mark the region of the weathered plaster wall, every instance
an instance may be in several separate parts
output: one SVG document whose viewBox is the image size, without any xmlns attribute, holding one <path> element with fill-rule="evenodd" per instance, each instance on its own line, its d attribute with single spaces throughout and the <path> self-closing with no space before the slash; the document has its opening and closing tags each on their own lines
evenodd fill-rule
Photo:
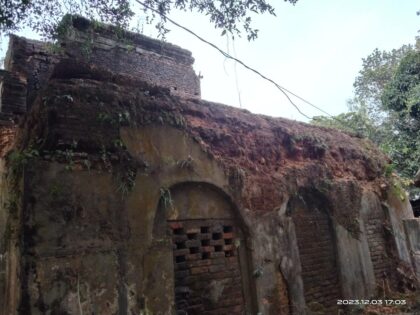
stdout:
<svg viewBox="0 0 420 315">
<path fill-rule="evenodd" d="M 240 216 L 234 208 L 226 212 L 220 212 L 227 198 L 216 194 L 200 194 L 200 190 L 191 192 L 188 199 L 183 195 L 175 195 L 171 202 L 179 206 L 170 207 L 161 221 L 155 217 L 162 202 L 162 190 L 179 183 L 193 183 L 198 181 L 222 188 L 226 187 L 227 181 L 220 167 L 210 160 L 192 139 L 177 129 L 151 126 L 137 129 L 126 128 L 122 131 L 128 150 L 139 163 L 147 161 L 148 168 L 136 176 L 134 189 L 127 198 L 118 193 L 118 184 L 110 173 L 96 169 L 68 171 L 65 165 L 43 161 L 34 161 L 25 171 L 27 181 L 25 193 L 27 202 L 22 233 L 27 236 L 23 253 L 25 257 L 23 267 L 26 271 L 21 274 L 25 298 L 20 301 L 22 312 L 29 314 L 40 314 L 44 311 L 73 314 L 78 312 L 100 314 L 136 314 L 141 311 L 157 314 L 170 314 L 173 306 L 173 278 L 172 245 L 166 231 L 166 221 L 183 218 L 194 219 L 232 219 Z M 185 168 L 178 162 L 189 156 L 194 164 L 193 168 Z M 245 273 L 246 283 L 250 286 L 250 278 Z M 184 204 L 190 202 L 187 213 Z M 245 245 L 247 241 L 243 238 L 241 244 Z M 248 295 L 254 289 L 248 288 Z"/>
<path fill-rule="evenodd" d="M 256 278 L 258 302 L 259 310 L 264 314 L 305 314 L 306 310 L 301 272 L 301 268 L 294 223 L 290 216 L 287 213 L 287 201 L 283 206 L 269 214 L 257 217 L 253 216 L 249 219 L 253 228 L 252 239 L 252 251 L 255 262 L 255 266 L 254 275 Z"/>
<path fill-rule="evenodd" d="M 386 215 L 389 222 L 399 259 L 409 264 L 411 263 L 411 255 L 408 248 L 407 237 L 404 230 L 403 219 L 411 219 L 414 217 L 410 202 L 406 193 L 400 191 L 394 187 L 392 187 L 390 192 L 388 195 L 388 199 L 384 202 L 385 206 Z"/>
<path fill-rule="evenodd" d="M 420 278 L 420 231 L 419 233 L 420 227 L 420 219 L 416 218 L 417 219 L 412 219 L 404 220 L 403 222 L 405 229 L 408 241 L 408 246 L 411 253 L 412 260 L 415 267 L 416 275 L 419 280 Z"/>
<path fill-rule="evenodd" d="M 1 203 L 0 212 L 0 228 L 2 235 L 0 243 L 0 258 L 1 256 L 0 269 L 1 284 L 0 286 L 2 297 L 0 299 L 1 311 L 5 314 L 12 314 L 17 312 L 22 294 L 20 273 L 21 275 L 21 263 L 22 254 L 20 246 L 21 235 L 20 228 L 22 213 L 22 203 L 23 181 L 21 178 L 12 179 L 11 175 L 14 171 L 7 166 L 3 156 L 0 160 L 0 199 Z"/>
<path fill-rule="evenodd" d="M 374 276 L 372 263 L 367 242 L 365 235 L 365 231 L 361 223 L 360 228 L 361 233 L 359 238 L 355 238 L 351 233 L 340 225 L 335 225 L 335 230 L 337 242 L 337 246 L 341 285 L 342 289 L 342 293 L 340 296 L 347 299 L 357 299 L 363 297 L 371 297 L 375 295 L 376 291 L 376 282 Z"/>
<path fill-rule="evenodd" d="M 0 298 L 0 309 L 4 309 L 5 307 L 4 293 L 6 289 L 5 285 L 6 283 L 6 260 L 5 253 L 6 251 L 5 246 L 6 246 L 4 237 L 6 229 L 6 224 L 8 217 L 8 213 L 5 211 L 0 211 L 0 235 L 3 235 L 0 238 L 0 292 L 3 296 L 3 298 Z M 6 174 L 5 161 L 4 159 L 0 159 L 0 204 L 4 204 L 7 202 L 6 198 L 8 189 L 5 186 L 5 178 Z"/>
<path fill-rule="evenodd" d="M 389 243 L 388 245 L 384 227 L 387 223 L 385 213 L 385 209 L 377 195 L 370 192 L 365 192 L 362 201 L 362 205 L 361 214 L 363 219 L 365 232 L 369 248 L 371 259 L 373 266 L 375 279 L 379 282 L 388 281 L 392 281 L 394 275 L 392 271 L 394 267 L 394 262 L 390 258 L 392 255 L 390 248 L 394 245 Z"/>
</svg>

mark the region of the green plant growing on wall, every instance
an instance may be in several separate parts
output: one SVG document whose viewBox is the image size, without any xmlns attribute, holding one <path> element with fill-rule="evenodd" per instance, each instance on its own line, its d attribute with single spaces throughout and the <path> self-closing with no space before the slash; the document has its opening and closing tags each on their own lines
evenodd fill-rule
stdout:
<svg viewBox="0 0 420 315">
<path fill-rule="evenodd" d="M 124 149 L 125 147 L 125 146 L 122 140 L 120 139 L 114 139 L 113 142 L 113 146 L 118 149 Z"/>
<path fill-rule="evenodd" d="M 97 119 L 100 123 L 113 126 L 116 127 L 129 125 L 131 118 L 130 114 L 127 110 L 122 112 L 113 113 L 107 112 L 100 112 L 97 117 Z"/>
<path fill-rule="evenodd" d="M 9 241 L 12 237 L 16 237 L 19 229 L 19 221 L 18 223 L 19 210 L 21 206 L 21 182 L 20 180 L 25 167 L 33 160 L 39 157 L 39 151 L 32 146 L 30 146 L 24 150 L 15 150 L 9 153 L 6 158 L 10 171 L 7 175 L 7 190 L 8 200 L 2 206 L 7 215 L 6 229 L 4 233 L 4 241 Z"/>
<path fill-rule="evenodd" d="M 83 164 L 89 172 L 90 172 L 92 165 L 92 164 L 89 159 L 84 159 L 82 163 L 83 163 Z"/>
<path fill-rule="evenodd" d="M 8 155 L 7 160 L 10 166 L 13 175 L 18 175 L 29 162 L 31 160 L 39 157 L 40 155 L 38 150 L 32 147 L 30 147 L 22 151 L 16 151 L 18 150 L 13 151 Z"/>
<path fill-rule="evenodd" d="M 193 170 L 194 168 L 194 159 L 190 156 L 192 155 L 188 155 L 187 159 L 179 160 L 176 163 L 176 165 L 182 169 L 186 169 Z"/>
<path fill-rule="evenodd" d="M 264 273 L 263 267 L 260 265 L 256 267 L 253 272 L 253 276 L 256 278 L 260 278 Z"/>
<path fill-rule="evenodd" d="M 100 112 L 97 117 L 97 119 L 100 123 L 104 124 L 108 124 L 112 125 L 113 123 L 113 119 L 111 114 L 104 112 Z"/>
<path fill-rule="evenodd" d="M 104 164 L 106 169 L 111 170 L 112 166 L 111 162 L 109 158 L 109 153 L 104 145 L 102 145 L 101 148 L 100 153 L 101 159 Z"/>
<path fill-rule="evenodd" d="M 88 37 L 80 47 L 81 53 L 84 58 L 88 61 L 90 60 L 92 55 L 93 49 L 93 39 L 90 37 Z"/>
<path fill-rule="evenodd" d="M 407 194 L 404 188 L 404 186 L 408 186 L 408 184 L 403 182 L 403 180 L 396 177 L 393 177 L 391 181 L 391 190 L 394 195 L 402 201 L 405 201 L 407 197 Z"/>
<path fill-rule="evenodd" d="M 60 150 L 56 150 L 54 153 L 54 154 L 56 157 L 64 159 L 64 160 L 67 164 L 65 167 L 65 169 L 69 171 L 73 169 L 75 163 L 74 162 L 74 157 L 75 153 L 74 150 L 76 150 L 78 145 L 78 142 L 75 140 L 73 140 L 69 148 L 66 148 L 65 151 Z"/>
<path fill-rule="evenodd" d="M 65 167 L 66 170 L 72 170 L 72 169 L 74 165 L 73 157 L 74 153 L 73 150 L 69 149 L 67 149 L 64 151 L 64 155 L 67 163 L 68 163 Z"/>
<path fill-rule="evenodd" d="M 64 51 L 63 47 L 58 43 L 46 43 L 46 48 L 49 53 L 56 54 L 62 54 Z"/>
<path fill-rule="evenodd" d="M 117 190 L 117 191 L 121 193 L 123 198 L 124 198 L 132 191 L 135 186 L 135 182 L 136 176 L 137 173 L 135 169 L 129 168 L 124 173 L 119 176 L 119 184 Z"/>
<path fill-rule="evenodd" d="M 126 50 L 129 52 L 131 52 L 135 50 L 135 46 L 130 44 L 126 44 Z"/>
<path fill-rule="evenodd" d="M 162 203 L 163 201 L 163 207 L 164 205 L 165 209 L 171 207 L 169 208 L 173 208 L 173 202 L 169 188 L 163 187 L 161 188 L 160 189 L 160 196 Z"/>
<path fill-rule="evenodd" d="M 117 113 L 118 123 L 119 126 L 124 125 L 128 125 L 130 121 L 131 117 L 130 118 L 130 113 L 128 111 L 125 111 Z"/>
<path fill-rule="evenodd" d="M 235 238 L 234 243 L 235 248 L 239 248 L 241 245 L 241 240 L 239 238 Z"/>
<path fill-rule="evenodd" d="M 392 174 L 393 174 L 395 169 L 395 165 L 391 163 L 392 164 L 387 164 L 384 169 L 384 173 L 385 177 L 390 178 Z"/>
<path fill-rule="evenodd" d="M 56 183 L 55 183 L 50 186 L 49 193 L 50 197 L 54 199 L 58 198 L 61 194 L 62 192 L 62 188 Z"/>
<path fill-rule="evenodd" d="M 57 40 L 57 38 L 61 38 L 70 34 L 68 33 L 72 31 L 74 32 L 73 27 L 73 16 L 68 14 L 66 15 L 65 15 L 57 25 L 55 28 L 55 32 L 54 36 Z"/>
</svg>

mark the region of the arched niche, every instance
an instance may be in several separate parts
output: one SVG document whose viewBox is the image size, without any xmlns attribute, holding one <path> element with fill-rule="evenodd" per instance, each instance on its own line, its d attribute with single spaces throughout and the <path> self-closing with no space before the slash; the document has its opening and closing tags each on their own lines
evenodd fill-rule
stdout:
<svg viewBox="0 0 420 315">
<path fill-rule="evenodd" d="M 247 242 L 248 229 L 240 216 L 236 206 L 225 192 L 214 185 L 202 182 L 184 182 L 173 186 L 168 189 L 161 188 L 161 196 L 154 224 L 153 233 L 155 237 L 160 239 L 165 238 L 172 242 L 173 267 L 174 271 L 174 298 L 176 314 L 188 315 L 201 314 L 222 314 L 237 315 L 256 312 L 255 305 L 255 287 L 250 274 L 250 268 L 251 258 L 246 246 Z"/>
<path fill-rule="evenodd" d="M 288 213 L 292 218 L 294 223 L 301 265 L 305 300 L 308 308 L 315 310 L 321 308 L 326 312 L 334 312 L 337 307 L 337 299 L 341 298 L 341 291 L 339 279 L 338 259 L 337 257 L 335 235 L 330 217 L 330 208 L 328 199 L 321 193 L 317 190 L 309 188 L 307 189 L 301 189 L 289 202 L 288 209 Z"/>
</svg>

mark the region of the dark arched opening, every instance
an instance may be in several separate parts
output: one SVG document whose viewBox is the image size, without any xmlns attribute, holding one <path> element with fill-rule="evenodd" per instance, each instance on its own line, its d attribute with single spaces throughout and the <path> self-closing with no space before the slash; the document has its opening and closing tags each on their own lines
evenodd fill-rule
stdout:
<svg viewBox="0 0 420 315">
<path fill-rule="evenodd" d="M 166 237 L 171 240 L 173 247 L 175 306 L 176 314 L 190 315 L 199 314 L 222 314 L 237 315 L 249 313 L 255 313 L 255 289 L 249 269 L 250 263 L 250 257 L 246 247 L 248 230 L 241 217 L 237 208 L 229 196 L 218 187 L 204 182 L 184 182 L 161 190 L 161 197 L 155 221 L 154 231 L 155 235 L 166 231 Z"/>
</svg>

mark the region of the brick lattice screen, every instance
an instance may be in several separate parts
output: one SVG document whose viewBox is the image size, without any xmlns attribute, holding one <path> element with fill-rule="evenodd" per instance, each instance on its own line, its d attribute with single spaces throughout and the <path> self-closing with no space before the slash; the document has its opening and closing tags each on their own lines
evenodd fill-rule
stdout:
<svg viewBox="0 0 420 315">
<path fill-rule="evenodd" d="M 175 299 L 177 314 L 182 315 L 234 315 L 244 314 L 245 307 L 237 246 L 237 228 L 231 220 L 189 220 L 185 221 L 173 221 L 169 223 L 172 233 L 175 275 Z"/>
</svg>

